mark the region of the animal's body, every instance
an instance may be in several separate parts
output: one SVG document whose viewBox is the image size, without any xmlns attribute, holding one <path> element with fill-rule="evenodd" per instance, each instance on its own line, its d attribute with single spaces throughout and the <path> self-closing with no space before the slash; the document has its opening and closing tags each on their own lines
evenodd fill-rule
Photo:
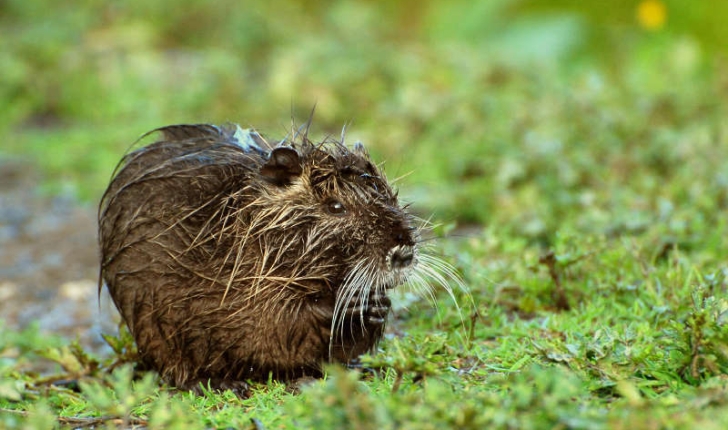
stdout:
<svg viewBox="0 0 728 430">
<path fill-rule="evenodd" d="M 304 135 L 272 145 L 255 131 L 232 126 L 181 125 L 160 128 L 161 140 L 125 155 L 99 207 L 99 237 L 101 249 L 101 277 L 137 344 L 140 360 L 176 387 L 194 389 L 201 383 L 219 388 L 232 387 L 245 380 L 288 379 L 320 375 L 325 362 L 349 363 L 374 348 L 381 337 L 390 305 L 387 291 L 417 275 L 420 233 L 413 217 L 401 206 L 388 181 L 359 143 L 351 149 L 334 140 L 314 144 Z"/>
</svg>

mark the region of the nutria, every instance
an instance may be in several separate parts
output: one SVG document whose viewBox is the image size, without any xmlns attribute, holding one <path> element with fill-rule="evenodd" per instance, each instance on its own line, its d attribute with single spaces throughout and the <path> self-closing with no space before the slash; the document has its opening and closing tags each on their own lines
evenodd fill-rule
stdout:
<svg viewBox="0 0 728 430">
<path fill-rule="evenodd" d="M 325 362 L 351 363 L 373 349 L 382 336 L 391 303 L 387 295 L 391 289 L 408 281 L 426 288 L 428 278 L 442 283 L 452 273 L 438 260 L 422 252 L 421 239 L 423 224 L 399 204 L 396 192 L 359 142 L 350 149 L 341 141 L 329 138 L 318 144 L 308 139 L 308 128 L 274 144 L 253 130 L 237 126 L 173 125 L 149 132 L 161 132 L 161 140 L 127 154 L 122 160 L 99 206 L 99 236 L 101 251 L 101 278 L 134 338 L 142 364 L 157 371 L 167 383 L 183 389 L 199 389 L 199 383 L 215 388 L 238 387 L 247 380 L 289 379 L 320 376 Z"/>
</svg>

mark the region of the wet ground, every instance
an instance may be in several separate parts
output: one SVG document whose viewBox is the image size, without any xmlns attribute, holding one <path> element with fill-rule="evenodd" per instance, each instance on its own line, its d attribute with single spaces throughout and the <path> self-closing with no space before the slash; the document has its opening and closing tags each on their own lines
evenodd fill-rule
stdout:
<svg viewBox="0 0 728 430">
<path fill-rule="evenodd" d="M 34 323 L 38 323 L 42 331 L 59 334 L 70 339 L 78 338 L 84 346 L 97 351 L 105 347 L 100 332 L 115 333 L 118 315 L 104 290 L 99 301 L 97 281 L 98 263 L 95 208 L 91 205 L 83 205 L 71 198 L 46 196 L 39 192 L 40 177 L 32 166 L 25 162 L 0 159 L 0 320 L 4 320 L 4 327 L 12 329 L 22 329 Z"/>
</svg>

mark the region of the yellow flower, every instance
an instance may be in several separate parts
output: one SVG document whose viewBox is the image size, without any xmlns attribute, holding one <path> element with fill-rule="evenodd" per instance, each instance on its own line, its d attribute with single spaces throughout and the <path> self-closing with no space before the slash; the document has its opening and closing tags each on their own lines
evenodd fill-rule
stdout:
<svg viewBox="0 0 728 430">
<path fill-rule="evenodd" d="M 663 2 L 659 0 L 642 0 L 637 7 L 637 20 L 642 27 L 648 30 L 657 30 L 663 27 L 667 18 L 667 10 Z"/>
</svg>

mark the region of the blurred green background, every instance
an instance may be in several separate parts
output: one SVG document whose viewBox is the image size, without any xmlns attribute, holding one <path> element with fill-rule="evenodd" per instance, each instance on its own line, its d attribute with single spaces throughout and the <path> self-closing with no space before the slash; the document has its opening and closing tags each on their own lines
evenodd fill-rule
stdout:
<svg viewBox="0 0 728 430">
<path fill-rule="evenodd" d="M 415 203 L 416 210 L 447 222 L 476 223 L 507 230 L 540 243 L 549 243 L 559 228 L 610 234 L 635 233 L 654 223 L 689 245 L 691 235 L 724 224 L 718 215 L 728 204 L 728 181 L 726 133 L 728 2 L 664 0 L 588 2 L 574 0 L 400 1 L 139 1 L 82 0 L 70 5 L 55 1 L 1 0 L 0 9 L 0 158 L 23 157 L 39 165 L 46 178 L 43 192 L 68 193 L 95 205 L 121 155 L 138 136 L 153 128 L 173 123 L 229 121 L 255 127 L 272 137 L 283 137 L 293 116 L 300 124 L 316 105 L 314 135 L 336 134 L 348 123 L 350 139 L 364 141 L 392 178 L 407 175 L 399 184 L 404 199 Z"/>
</svg>

